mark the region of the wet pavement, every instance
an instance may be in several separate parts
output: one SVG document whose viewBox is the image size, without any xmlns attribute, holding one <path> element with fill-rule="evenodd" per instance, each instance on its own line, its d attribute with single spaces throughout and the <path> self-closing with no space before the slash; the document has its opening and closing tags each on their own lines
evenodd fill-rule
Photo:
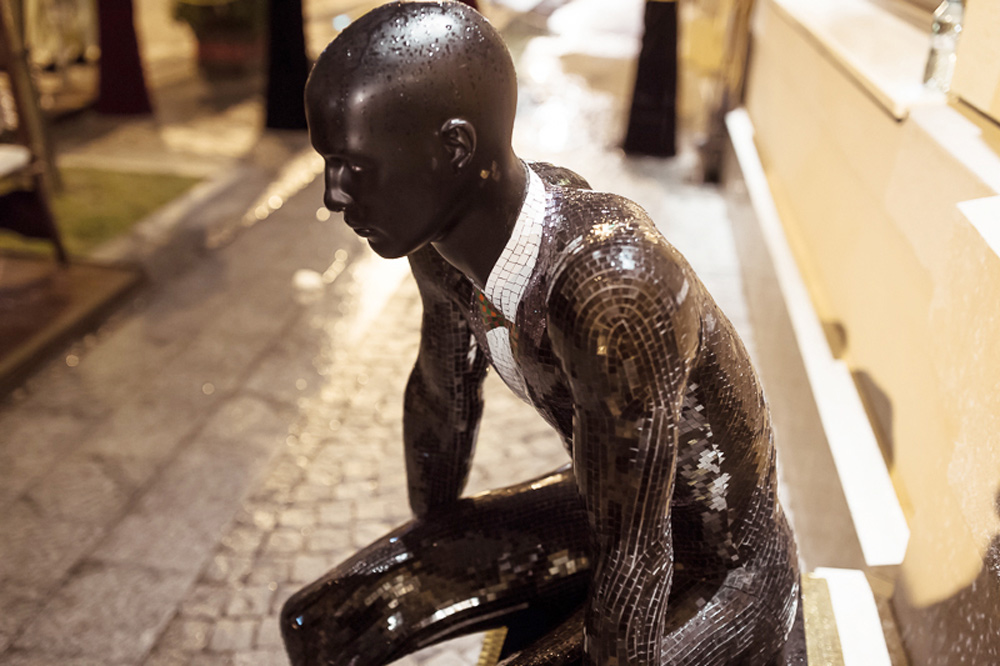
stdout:
<svg viewBox="0 0 1000 666">
<path fill-rule="evenodd" d="M 275 617 L 285 597 L 407 517 L 401 431 L 402 392 L 417 349 L 421 305 L 405 261 L 382 261 L 322 206 L 317 164 L 301 134 L 259 134 L 260 100 L 252 96 L 215 114 L 195 114 L 168 133 L 169 122 L 141 120 L 94 134 L 63 152 L 67 160 L 204 170 L 216 188 L 178 220 L 159 220 L 144 237 L 105 252 L 137 252 L 152 265 L 154 284 L 97 331 L 71 346 L 0 407 L 0 662 L 13 665 L 285 664 Z M 718 189 L 696 185 L 693 151 L 673 160 L 627 159 L 617 149 L 637 50 L 640 3 L 633 2 L 636 21 L 605 21 L 595 2 L 576 0 L 551 22 L 565 34 L 545 32 L 545 18 L 504 13 L 508 39 L 516 46 L 522 91 L 515 141 L 519 155 L 573 167 L 597 189 L 616 191 L 644 205 L 671 241 L 687 256 L 749 344 L 754 345 L 725 201 Z M 516 482 L 557 467 L 568 459 L 555 434 L 492 375 L 469 493 Z M 482 637 L 473 636 L 407 657 L 402 663 L 440 666 L 475 663 Z M 231 130 L 211 153 L 197 157 L 195 138 L 227 126 Z M 314 17 L 345 12 L 342 5 L 316 1 Z M 193 239 L 186 245 L 161 240 L 188 231 Z"/>
</svg>

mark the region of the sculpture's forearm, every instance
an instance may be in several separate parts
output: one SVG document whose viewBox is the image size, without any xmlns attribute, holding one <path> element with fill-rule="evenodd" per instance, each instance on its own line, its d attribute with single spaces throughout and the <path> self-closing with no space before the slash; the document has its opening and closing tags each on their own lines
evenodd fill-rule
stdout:
<svg viewBox="0 0 1000 666">
<path fill-rule="evenodd" d="M 673 573 L 673 553 L 669 517 L 670 496 L 676 457 L 676 421 L 673 410 L 660 408 L 647 417 L 628 422 L 594 408 L 585 412 L 578 409 L 574 441 L 574 464 L 577 480 L 591 520 L 595 553 L 595 570 L 585 622 L 586 641 L 585 650 L 588 664 L 659 665 L 663 624 Z"/>
<path fill-rule="evenodd" d="M 468 478 L 483 403 L 479 384 L 481 379 L 473 377 L 458 378 L 455 385 L 444 389 L 429 386 L 418 364 L 411 374 L 405 394 L 403 428 L 410 505 L 415 514 L 421 517 L 458 499 Z"/>
<path fill-rule="evenodd" d="M 487 370 L 487 362 L 484 355 L 475 345 L 459 299 L 441 285 L 453 284 L 456 291 L 468 281 L 429 246 L 408 257 L 420 291 L 423 307 L 421 342 L 417 360 L 408 382 L 404 400 L 403 431 L 410 503 L 415 514 L 421 517 L 458 499 L 467 480 L 482 408 L 481 386 Z"/>
<path fill-rule="evenodd" d="M 686 273 L 665 248 L 647 253 L 644 248 L 603 246 L 596 251 L 582 252 L 566 263 L 550 292 L 549 333 L 556 353 L 571 384 L 575 409 L 573 444 L 574 473 L 592 525 L 596 569 L 585 621 L 585 663 L 607 665 L 658 664 L 673 567 L 669 515 L 678 452 L 678 424 L 689 373 L 698 348 L 700 320 L 698 312 L 684 294 L 691 288 Z M 627 257 L 634 273 L 651 277 L 641 282 L 622 278 L 621 257 Z M 647 288 L 650 284 L 662 284 L 663 291 Z"/>
<path fill-rule="evenodd" d="M 643 666 L 658 666 L 661 662 L 660 654 L 668 596 L 672 579 L 672 554 L 668 537 L 665 541 L 643 546 L 640 552 L 630 548 L 617 548 L 600 556 L 585 619 L 586 663 L 604 666 L 612 664 Z"/>
</svg>

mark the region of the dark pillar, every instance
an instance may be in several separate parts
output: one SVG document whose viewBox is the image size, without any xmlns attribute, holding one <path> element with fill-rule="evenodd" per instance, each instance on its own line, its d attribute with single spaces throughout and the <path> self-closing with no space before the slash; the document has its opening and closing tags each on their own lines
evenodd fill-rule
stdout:
<svg viewBox="0 0 1000 666">
<path fill-rule="evenodd" d="M 676 0 L 647 0 L 645 6 L 644 31 L 627 131 L 623 147 L 627 153 L 667 156 L 675 155 L 677 76 L 677 47 L 678 21 Z"/>
<path fill-rule="evenodd" d="M 272 0 L 269 4 L 269 18 L 270 34 L 268 54 L 266 106 L 266 127 L 273 129 L 306 129 L 303 94 L 310 67 L 305 49 L 304 24 L 302 0 Z"/>
<path fill-rule="evenodd" d="M 152 112 L 141 62 L 134 23 L 132 0 L 98 0 L 99 35 L 101 52 L 99 67 L 100 82 L 98 99 L 95 108 L 101 113 L 116 115 L 147 114 Z"/>
</svg>

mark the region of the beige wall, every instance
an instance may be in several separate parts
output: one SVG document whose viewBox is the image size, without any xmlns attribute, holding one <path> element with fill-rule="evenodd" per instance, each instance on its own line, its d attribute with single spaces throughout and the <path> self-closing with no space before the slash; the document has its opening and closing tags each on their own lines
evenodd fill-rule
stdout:
<svg viewBox="0 0 1000 666">
<path fill-rule="evenodd" d="M 959 598 L 996 615 L 998 596 L 984 597 L 969 585 L 991 586 L 993 596 L 1000 584 L 983 563 L 991 547 L 1000 549 L 996 497 L 1000 490 L 1000 258 L 957 204 L 973 199 L 998 196 L 1000 160 L 989 146 L 999 146 L 1000 128 L 973 114 L 962 113 L 941 101 L 920 101 L 899 121 L 823 43 L 771 0 L 762 1 L 748 91 L 748 108 L 757 132 L 757 144 L 787 231 L 821 317 L 841 324 L 847 333 L 847 358 L 855 371 L 866 373 L 876 389 L 867 396 L 891 405 L 883 411 L 887 458 L 910 524 L 911 539 L 902 568 L 897 604 L 908 645 L 916 664 L 996 649 L 997 636 L 981 639 L 979 627 L 942 628 L 941 614 L 957 614 L 950 605 Z M 964 647 L 955 644 L 961 634 L 978 634 Z"/>
<path fill-rule="evenodd" d="M 952 89 L 966 101 L 994 119 L 1000 122 L 1000 3 L 995 0 L 966 0 L 965 24 L 958 46 L 958 58 Z"/>
</svg>

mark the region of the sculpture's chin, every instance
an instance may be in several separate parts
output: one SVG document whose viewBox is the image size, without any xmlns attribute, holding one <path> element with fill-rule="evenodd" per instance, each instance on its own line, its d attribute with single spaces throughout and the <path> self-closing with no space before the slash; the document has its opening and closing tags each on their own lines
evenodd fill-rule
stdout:
<svg viewBox="0 0 1000 666">
<path fill-rule="evenodd" d="M 371 249 L 382 258 L 387 259 L 396 259 L 407 255 L 409 253 L 389 245 L 382 239 L 376 236 L 371 236 L 366 238 Z"/>
</svg>

